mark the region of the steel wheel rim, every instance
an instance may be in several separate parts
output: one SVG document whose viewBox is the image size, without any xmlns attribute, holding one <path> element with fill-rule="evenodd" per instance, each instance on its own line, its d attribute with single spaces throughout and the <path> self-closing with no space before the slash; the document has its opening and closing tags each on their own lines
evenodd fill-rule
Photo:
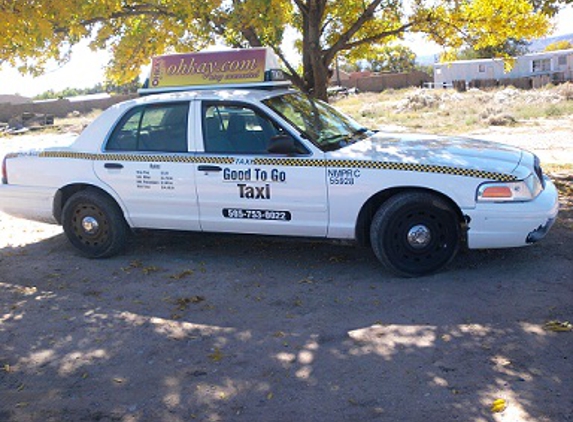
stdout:
<svg viewBox="0 0 573 422">
<path fill-rule="evenodd" d="M 448 262 L 452 255 L 452 249 L 455 244 L 455 231 L 449 221 L 452 217 L 448 212 L 438 209 L 425 210 L 418 207 L 410 207 L 393 218 L 389 225 L 387 236 L 384 240 L 388 253 L 400 269 L 410 271 L 414 270 L 421 273 Z"/>
<path fill-rule="evenodd" d="M 97 247 L 106 243 L 109 239 L 109 223 L 103 211 L 98 207 L 92 204 L 87 203 L 77 204 L 72 217 L 72 226 L 74 234 L 79 241 L 86 246 L 93 247 Z"/>
</svg>

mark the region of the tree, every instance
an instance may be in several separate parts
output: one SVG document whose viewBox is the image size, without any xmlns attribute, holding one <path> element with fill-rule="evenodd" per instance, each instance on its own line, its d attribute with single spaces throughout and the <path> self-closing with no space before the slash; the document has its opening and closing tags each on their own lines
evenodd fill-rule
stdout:
<svg viewBox="0 0 573 422">
<path fill-rule="evenodd" d="M 401 45 L 372 45 L 369 49 L 362 52 L 351 51 L 342 57 L 340 68 L 346 71 L 351 72 L 360 71 L 365 69 L 369 69 L 375 72 L 390 72 L 395 73 L 412 71 L 416 66 L 416 54 L 408 47 Z"/>
<path fill-rule="evenodd" d="M 570 41 L 564 40 L 560 40 L 562 41 L 557 41 L 545 47 L 544 51 L 556 51 L 560 50 L 573 49 L 573 45 Z"/>
<path fill-rule="evenodd" d="M 371 53 L 367 58 L 367 59 L 371 66 L 373 71 L 380 72 L 389 72 L 396 73 L 412 71 L 416 65 L 416 54 L 408 47 L 401 45 L 376 45 L 371 48 Z"/>
<path fill-rule="evenodd" d="M 139 77 L 128 83 L 120 85 L 116 85 L 112 83 L 103 84 L 98 82 L 94 86 L 86 88 L 66 88 L 61 91 L 55 91 L 50 89 L 34 97 L 37 100 L 41 100 L 63 98 L 85 95 L 102 93 L 115 94 L 125 94 L 136 93 L 141 86 L 141 83 Z"/>
<path fill-rule="evenodd" d="M 409 72 L 415 69 L 416 65 L 416 54 L 409 48 L 399 44 L 393 45 L 375 44 L 366 49 L 357 49 L 349 51 L 343 55 L 339 55 L 341 64 L 340 68 L 347 72 L 358 72 L 367 69 L 377 72 L 390 72 L 394 73 Z"/>
<path fill-rule="evenodd" d="M 523 39 L 515 40 L 517 39 L 510 38 L 503 43 L 497 46 L 478 49 L 474 49 L 470 47 L 467 47 L 461 50 L 457 54 L 457 60 L 469 60 L 502 57 L 517 57 L 528 53 L 530 44 L 529 42 Z"/>
<path fill-rule="evenodd" d="M 408 32 L 421 32 L 445 47 L 447 53 L 445 58 L 454 57 L 456 51 L 468 45 L 478 49 L 498 46 L 509 38 L 528 39 L 545 34 L 549 27 L 548 17 L 555 13 L 555 7 L 573 0 L 413 0 L 405 3 L 400 0 L 181 0 L 29 0 L 25 2 L 0 2 L 3 23 L 0 27 L 0 61 L 19 66 L 22 72 L 41 73 L 49 60 L 64 62 L 69 59 L 71 47 L 83 39 L 90 39 L 92 49 L 109 49 L 113 57 L 107 69 L 107 77 L 117 83 L 129 81 L 139 74 L 141 65 L 148 63 L 151 56 L 167 52 L 199 50 L 219 40 L 232 47 L 271 46 L 282 60 L 293 80 L 298 86 L 320 98 L 325 98 L 329 72 L 336 57 L 349 51 L 369 48 L 373 43 L 386 44 L 394 41 Z M 296 64 L 289 62 L 280 46 L 287 27 L 295 28 L 301 36 L 296 45 L 302 56 L 302 70 L 297 72 Z"/>
</svg>

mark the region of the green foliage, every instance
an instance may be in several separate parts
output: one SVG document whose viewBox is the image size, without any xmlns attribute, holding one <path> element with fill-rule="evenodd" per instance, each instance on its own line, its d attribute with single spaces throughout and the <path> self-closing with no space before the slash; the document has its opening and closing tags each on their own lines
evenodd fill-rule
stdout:
<svg viewBox="0 0 573 422">
<path fill-rule="evenodd" d="M 517 40 L 513 39 L 509 39 L 497 46 L 492 47 L 492 46 L 476 50 L 470 47 L 467 47 L 461 50 L 457 54 L 457 60 L 469 60 L 490 58 L 503 57 L 516 57 L 524 55 L 528 53 L 530 43 L 523 39 Z"/>
<path fill-rule="evenodd" d="M 412 71 L 416 65 L 415 61 L 416 57 L 415 53 L 408 47 L 401 45 L 381 45 L 377 44 L 372 46 L 366 51 L 359 49 L 356 51 L 352 51 L 347 54 L 344 60 L 349 68 L 355 70 L 360 70 L 363 68 L 368 68 L 376 72 L 389 72 L 396 73 Z M 361 58 L 358 54 L 362 54 Z"/>
<path fill-rule="evenodd" d="M 35 100 L 40 100 L 64 98 L 101 93 L 118 94 L 124 94 L 135 93 L 141 86 L 139 79 L 139 77 L 130 83 L 118 85 L 111 83 L 104 84 L 99 83 L 89 88 L 65 88 L 64 90 L 58 91 L 48 90 L 34 97 Z"/>
</svg>

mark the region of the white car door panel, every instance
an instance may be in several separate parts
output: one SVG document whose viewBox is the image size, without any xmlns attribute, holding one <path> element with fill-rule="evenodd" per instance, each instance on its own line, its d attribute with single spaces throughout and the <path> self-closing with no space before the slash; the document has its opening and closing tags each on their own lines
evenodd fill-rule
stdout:
<svg viewBox="0 0 573 422">
<path fill-rule="evenodd" d="M 197 192 L 200 211 L 201 228 L 206 231 L 316 236 L 326 236 L 328 213 L 324 155 L 304 153 L 288 157 L 268 153 L 267 149 L 271 138 L 281 134 L 281 129 L 260 111 L 242 104 L 207 102 L 202 106 L 203 135 L 206 153 L 197 157 L 199 163 L 196 169 Z"/>
<path fill-rule="evenodd" d="M 94 163 L 94 170 L 98 177 L 115 191 L 127 211 L 127 216 L 134 227 L 149 227 L 165 229 L 200 230 L 198 206 L 195 185 L 195 154 L 188 151 L 189 102 L 165 103 L 136 107 L 128 112 L 119 122 L 107 143 L 105 150 Z"/>
</svg>

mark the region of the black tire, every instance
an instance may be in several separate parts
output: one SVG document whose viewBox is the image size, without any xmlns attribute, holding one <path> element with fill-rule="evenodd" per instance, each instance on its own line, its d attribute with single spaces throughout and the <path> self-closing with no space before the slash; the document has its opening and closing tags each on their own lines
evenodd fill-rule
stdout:
<svg viewBox="0 0 573 422">
<path fill-rule="evenodd" d="M 371 242 L 374 253 L 381 263 L 400 276 L 415 277 L 433 273 L 445 266 L 454 258 L 460 246 L 461 240 L 461 226 L 458 216 L 447 202 L 435 195 L 424 192 L 405 192 L 396 195 L 387 200 L 379 209 L 374 216 L 370 229 Z"/>
<path fill-rule="evenodd" d="M 83 190 L 72 195 L 63 207 L 62 218 L 62 224 L 66 235 L 73 246 L 83 255 L 89 258 L 106 258 L 117 254 L 123 250 L 129 237 L 130 230 L 119 207 L 116 202 L 104 194 L 93 190 Z"/>
</svg>

